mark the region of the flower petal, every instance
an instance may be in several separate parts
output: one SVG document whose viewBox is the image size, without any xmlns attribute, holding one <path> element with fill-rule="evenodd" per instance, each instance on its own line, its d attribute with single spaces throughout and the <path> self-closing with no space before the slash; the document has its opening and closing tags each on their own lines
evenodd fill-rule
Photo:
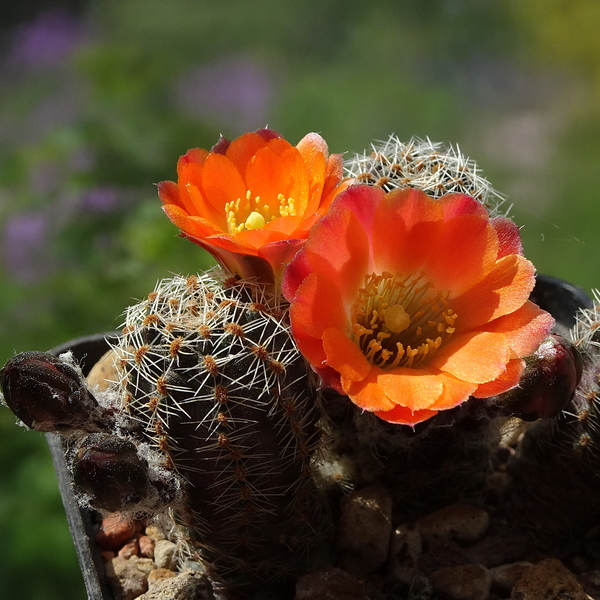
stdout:
<svg viewBox="0 0 600 600">
<path fill-rule="evenodd" d="M 372 412 L 379 411 L 387 411 L 394 408 L 395 404 L 384 392 L 378 381 L 378 377 L 381 373 L 381 370 L 374 367 L 366 378 L 357 382 L 343 378 L 342 376 L 341 381 L 344 392 L 351 397 L 353 402 L 362 409 Z"/>
<path fill-rule="evenodd" d="M 404 406 L 396 405 L 393 409 L 386 411 L 375 411 L 375 415 L 388 422 L 403 425 L 413 426 L 417 424 L 425 421 L 436 415 L 438 411 L 432 410 L 422 410 L 412 411 Z"/>
<path fill-rule="evenodd" d="M 350 381 L 360 381 L 366 378 L 371 370 L 371 366 L 358 346 L 346 335 L 341 330 L 334 328 L 328 328 L 322 333 L 323 346 L 327 359 L 327 364 L 334 369 L 339 372 L 342 377 Z"/>
<path fill-rule="evenodd" d="M 513 359 L 508 362 L 505 370 L 498 378 L 493 381 L 479 385 L 472 395 L 477 398 L 488 398 L 502 393 L 518 385 L 525 367 L 525 362 L 520 359 Z"/>
<path fill-rule="evenodd" d="M 497 378 L 502 374 L 509 359 L 510 353 L 509 343 L 507 337 L 501 333 L 478 332 L 471 332 L 459 336 L 449 341 L 439 349 L 429 362 L 429 366 L 450 374 L 460 380 L 479 384 L 488 382 Z"/>
<path fill-rule="evenodd" d="M 496 262 L 496 265 L 488 275 L 456 298 L 451 300 L 451 306 L 458 315 L 457 324 L 457 330 L 464 331 L 478 327 L 501 316 L 511 313 L 521 307 L 527 300 L 535 284 L 534 271 L 533 265 L 522 256 L 513 254 L 504 257 Z"/>
<path fill-rule="evenodd" d="M 430 408 L 442 395 L 444 391 L 443 384 L 439 377 L 427 370 L 412 368 L 398 368 L 391 371 L 381 373 L 378 377 L 378 382 L 385 394 L 396 404 L 401 404 L 413 411 Z"/>
</svg>

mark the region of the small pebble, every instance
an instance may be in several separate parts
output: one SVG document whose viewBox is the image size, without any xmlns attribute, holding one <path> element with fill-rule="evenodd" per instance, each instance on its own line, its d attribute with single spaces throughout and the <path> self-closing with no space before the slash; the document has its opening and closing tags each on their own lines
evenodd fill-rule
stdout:
<svg viewBox="0 0 600 600">
<path fill-rule="evenodd" d="M 489 525 L 490 519 L 489 514 L 484 510 L 468 504 L 451 504 L 420 519 L 417 524 L 422 536 L 430 536 L 447 539 L 453 539 L 459 542 L 473 542 L 483 537 Z"/>
<path fill-rule="evenodd" d="M 119 514 L 115 514 L 105 518 L 102 522 L 101 527 L 96 536 L 96 541 L 100 548 L 108 550 L 114 550 L 118 551 L 122 546 L 134 537 L 139 530 L 140 526 L 139 522 L 131 521 Z"/>
<path fill-rule="evenodd" d="M 522 576 L 527 569 L 534 565 L 526 561 L 520 561 L 518 562 L 510 563 L 492 568 L 490 571 L 492 578 L 492 584 L 506 592 L 510 592 Z"/>
<path fill-rule="evenodd" d="M 140 552 L 139 544 L 137 539 L 133 539 L 122 546 L 118 553 L 121 558 L 129 559 L 133 556 L 138 556 Z"/>
<path fill-rule="evenodd" d="M 213 600 L 215 597 L 212 591 L 212 586 L 207 578 L 196 573 L 186 572 L 177 574 L 173 577 L 167 577 L 154 583 L 146 593 L 140 596 L 138 600 Z"/>
<path fill-rule="evenodd" d="M 145 535 L 149 537 L 156 542 L 167 538 L 165 536 L 159 528 L 154 525 L 148 525 L 145 529 Z"/>
<path fill-rule="evenodd" d="M 140 536 L 138 541 L 139 545 L 140 556 L 154 559 L 154 555 L 155 541 L 151 537 L 146 535 Z"/>
<path fill-rule="evenodd" d="M 176 564 L 175 555 L 177 546 L 173 542 L 166 540 L 160 540 L 155 544 L 154 553 L 154 561 L 159 568 L 164 568 L 172 570 L 176 570 Z"/>
<path fill-rule="evenodd" d="M 342 514 L 339 520 L 337 530 L 337 539 L 340 565 L 344 570 L 362 576 L 375 571 L 384 564 L 388 556 L 391 522 L 392 500 L 388 491 L 383 486 L 375 485 L 352 493 L 345 498 L 342 504 Z"/>
<path fill-rule="evenodd" d="M 342 570 L 332 567 L 310 573 L 299 578 L 296 585 L 296 593 L 295 600 L 369 600 L 364 588 L 364 583 L 355 577 Z"/>
<path fill-rule="evenodd" d="M 516 600 L 567 600 L 594 600 L 583 589 L 575 577 L 560 560 L 547 558 L 525 570 L 513 589 L 511 599 Z"/>
<path fill-rule="evenodd" d="M 113 593 L 114 600 L 133 600 L 148 590 L 148 574 L 138 568 L 137 562 L 132 559 L 125 559 L 117 556 L 106 563 L 105 568 L 107 581 Z"/>
<path fill-rule="evenodd" d="M 158 567 L 150 572 L 148 575 L 148 584 L 150 589 L 154 584 L 160 581 L 171 578 L 177 576 L 177 572 L 164 568 Z"/>
<path fill-rule="evenodd" d="M 431 583 L 435 589 L 437 591 L 449 600 L 487 600 L 490 592 L 492 577 L 489 571 L 481 565 L 470 564 L 443 568 L 433 573 L 429 577 Z"/>
</svg>

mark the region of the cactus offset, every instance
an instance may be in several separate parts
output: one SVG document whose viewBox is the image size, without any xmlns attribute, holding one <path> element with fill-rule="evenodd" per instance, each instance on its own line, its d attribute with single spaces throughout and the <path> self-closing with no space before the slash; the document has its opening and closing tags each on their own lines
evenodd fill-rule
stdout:
<svg viewBox="0 0 600 600">
<path fill-rule="evenodd" d="M 117 349 L 121 371 L 122 409 L 137 425 L 137 437 L 162 456 L 163 468 L 185 480 L 186 500 L 178 515 L 195 533 L 206 557 L 217 564 L 221 573 L 235 570 L 251 579 L 276 580 L 301 569 L 314 548 L 320 545 L 324 534 L 312 480 L 311 459 L 320 442 L 311 376 L 289 333 L 285 305 L 276 297 L 267 295 L 259 285 L 231 280 L 223 284 L 210 276 L 178 278 L 161 281 L 147 300 L 128 309 L 123 336 Z"/>
<path fill-rule="evenodd" d="M 580 311 L 577 324 L 571 332 L 573 343 L 583 359 L 583 373 L 572 400 L 556 418 L 539 420 L 527 430 L 518 448 L 517 457 L 508 465 L 512 478 L 512 493 L 510 507 L 511 515 L 521 526 L 549 544 L 582 535 L 591 528 L 600 524 L 600 388 L 599 384 L 600 344 L 600 299 L 597 294 L 593 308 Z"/>
</svg>

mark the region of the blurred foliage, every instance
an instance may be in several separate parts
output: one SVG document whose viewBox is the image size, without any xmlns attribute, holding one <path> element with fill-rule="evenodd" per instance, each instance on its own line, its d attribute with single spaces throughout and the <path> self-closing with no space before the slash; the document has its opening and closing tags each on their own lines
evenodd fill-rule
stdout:
<svg viewBox="0 0 600 600">
<path fill-rule="evenodd" d="M 153 183 L 175 177 L 176 158 L 192 146 L 211 147 L 221 133 L 230 138 L 268 124 L 294 143 L 310 130 L 322 133 L 333 152 L 358 152 L 394 132 L 405 140 L 415 135 L 456 144 L 479 163 L 496 188 L 509 196 L 517 222 L 522 225 L 526 252 L 540 270 L 590 288 L 600 285 L 596 265 L 599 249 L 595 233 L 599 217 L 600 107 L 597 100 L 600 81 L 600 8 L 588 0 L 490 0 L 384 0 L 369 4 L 355 0 L 254 1 L 234 0 L 100 0 L 39 2 L 0 2 L 0 289 L 0 359 L 28 349 L 47 349 L 76 336 L 118 328 L 125 305 L 151 291 L 156 280 L 173 272 L 187 273 L 205 269 L 211 261 L 200 249 L 180 238 L 160 210 Z M 7 409 L 0 410 L 0 587 L 7 597 L 42 600 L 81 598 L 85 595 L 43 438 L 16 427 Z"/>
</svg>

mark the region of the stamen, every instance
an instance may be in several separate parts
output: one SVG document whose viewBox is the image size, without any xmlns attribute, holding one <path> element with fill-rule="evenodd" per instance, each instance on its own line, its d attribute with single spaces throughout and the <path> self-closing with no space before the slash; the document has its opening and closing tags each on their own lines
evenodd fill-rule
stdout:
<svg viewBox="0 0 600 600">
<path fill-rule="evenodd" d="M 437 351 L 447 337 L 454 334 L 457 315 L 449 306 L 448 298 L 450 294 L 448 290 L 436 290 L 432 282 L 427 279 L 423 273 L 414 273 L 406 275 L 396 275 L 386 271 L 379 274 L 373 273 L 366 276 L 363 285 L 359 290 L 358 297 L 352 312 L 353 321 L 352 328 L 353 339 L 370 363 L 386 370 L 402 367 L 412 368 L 424 362 Z"/>
</svg>

